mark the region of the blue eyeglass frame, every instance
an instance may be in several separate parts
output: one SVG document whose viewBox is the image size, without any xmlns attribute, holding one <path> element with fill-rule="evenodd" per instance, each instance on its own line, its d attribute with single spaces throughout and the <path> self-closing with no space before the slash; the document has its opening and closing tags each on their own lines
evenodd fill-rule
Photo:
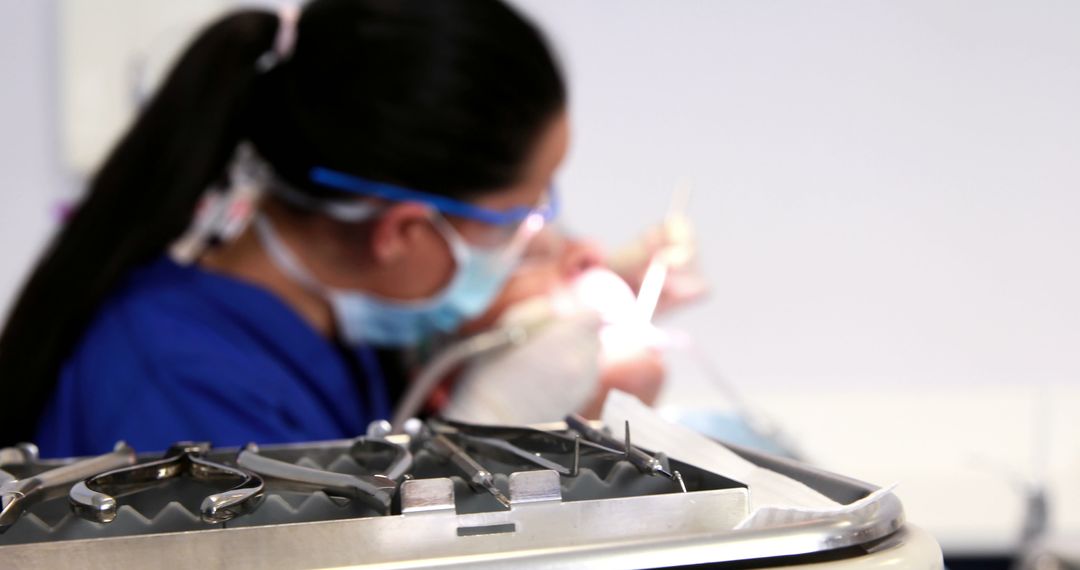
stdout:
<svg viewBox="0 0 1080 570">
<path fill-rule="evenodd" d="M 557 215 L 559 208 L 558 198 L 554 185 L 549 186 L 547 203 L 538 207 L 519 206 L 504 210 L 493 210 L 443 196 L 410 189 L 390 184 L 370 180 L 322 167 L 315 167 L 310 172 L 309 176 L 312 182 L 337 190 L 395 201 L 415 201 L 427 204 L 444 214 L 470 219 L 493 225 L 502 226 L 518 224 L 535 214 L 540 214 L 545 222 L 550 222 Z"/>
</svg>

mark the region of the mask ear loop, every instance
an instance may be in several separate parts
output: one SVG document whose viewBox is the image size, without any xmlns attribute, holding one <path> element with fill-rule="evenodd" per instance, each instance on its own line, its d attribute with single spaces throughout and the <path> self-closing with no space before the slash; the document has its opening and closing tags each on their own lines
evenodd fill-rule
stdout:
<svg viewBox="0 0 1080 570">
<path fill-rule="evenodd" d="M 435 209 L 431 209 L 431 222 L 447 243 L 456 261 L 459 265 L 467 262 L 473 255 L 473 249 L 492 250 L 498 251 L 491 258 L 496 262 L 517 265 L 520 261 L 529 243 L 544 227 L 546 223 L 542 214 L 536 213 L 531 214 L 518 225 L 511 237 L 506 243 L 491 249 L 472 245 L 461 235 L 445 217 Z"/>
<path fill-rule="evenodd" d="M 368 202 L 344 202 L 321 200 L 310 196 L 280 181 L 276 180 L 267 185 L 268 193 L 292 205 L 305 210 L 324 214 L 335 220 L 346 223 L 357 223 L 366 221 L 376 218 L 385 207 Z"/>
<path fill-rule="evenodd" d="M 276 266 L 306 289 L 325 298 L 329 292 L 326 287 L 319 283 L 301 263 L 290 249 L 281 239 L 273 227 L 272 223 L 265 214 L 257 213 L 254 220 L 254 226 L 259 240 Z"/>
<path fill-rule="evenodd" d="M 265 214 L 257 213 L 253 221 L 257 237 L 269 255 L 274 265 L 308 291 L 325 299 L 329 300 L 333 293 L 331 289 L 317 281 L 313 275 L 308 271 L 275 231 L 272 223 Z M 370 360 L 370 356 L 365 354 L 362 363 L 369 375 L 374 374 L 382 375 L 378 368 L 373 368 Z M 341 329 L 335 329 L 334 335 L 340 340 Z M 335 327 L 340 327 L 340 324 L 335 323 Z"/>
<path fill-rule="evenodd" d="M 471 251 L 471 247 L 464 238 L 442 214 L 433 208 L 429 208 L 429 219 L 436 230 L 443 238 L 447 244 L 456 263 L 459 267 L 465 264 L 472 255 Z"/>
<path fill-rule="evenodd" d="M 269 218 L 261 213 L 257 213 L 253 221 L 258 238 L 275 264 L 283 271 L 311 292 L 324 298 L 329 298 L 330 293 L 329 289 L 321 284 L 306 270 L 288 247 L 277 235 Z M 369 346 L 365 345 L 359 354 L 360 363 L 371 382 L 385 386 L 386 382 L 376 354 Z M 341 329 L 337 328 L 334 333 L 338 341 L 344 345 L 341 336 Z M 335 323 L 336 328 L 341 324 Z M 369 396 L 372 391 L 368 388 Z"/>
</svg>

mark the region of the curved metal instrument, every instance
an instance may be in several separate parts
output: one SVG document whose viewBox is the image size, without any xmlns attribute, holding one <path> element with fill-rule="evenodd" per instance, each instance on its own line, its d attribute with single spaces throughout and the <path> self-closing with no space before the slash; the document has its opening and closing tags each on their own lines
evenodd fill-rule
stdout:
<svg viewBox="0 0 1080 570">
<path fill-rule="evenodd" d="M 91 521 L 107 523 L 116 519 L 119 503 L 116 497 L 141 491 L 169 479 L 185 476 L 204 481 L 236 483 L 225 491 L 207 496 L 201 503 L 200 512 L 202 520 L 208 523 L 220 523 L 252 511 L 262 503 L 264 483 L 259 476 L 237 468 L 210 461 L 202 457 L 210 451 L 210 443 L 180 442 L 172 446 L 161 459 L 97 474 L 75 485 L 69 493 L 70 502 L 75 513 Z"/>
<path fill-rule="evenodd" d="M 411 464 L 411 455 L 402 447 L 385 441 L 359 438 L 352 448 L 372 446 L 383 448 L 398 454 L 385 475 L 353 475 L 312 468 L 260 455 L 257 446 L 250 444 L 237 455 L 237 462 L 239 466 L 265 477 L 284 489 L 302 491 L 322 491 L 332 498 L 355 499 L 364 501 L 384 512 L 389 512 L 392 500 L 397 488 L 397 482 L 390 474 L 400 477 Z"/>
</svg>

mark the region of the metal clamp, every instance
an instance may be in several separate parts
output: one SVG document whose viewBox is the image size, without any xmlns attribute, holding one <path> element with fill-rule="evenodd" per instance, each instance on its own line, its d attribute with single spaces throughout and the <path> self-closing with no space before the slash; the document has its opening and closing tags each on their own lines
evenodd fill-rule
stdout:
<svg viewBox="0 0 1080 570">
<path fill-rule="evenodd" d="M 76 484 L 69 493 L 70 503 L 75 513 L 89 520 L 104 523 L 112 522 L 116 518 L 119 504 L 115 497 L 135 493 L 154 486 L 165 480 L 185 476 L 204 481 L 223 481 L 236 482 L 234 486 L 225 491 L 207 496 L 201 503 L 200 512 L 203 521 L 209 523 L 220 523 L 254 510 L 262 502 L 264 484 L 260 477 L 247 471 L 210 461 L 202 457 L 207 454 L 211 447 L 209 443 L 182 442 L 172 445 L 162 459 L 101 473 Z"/>
</svg>

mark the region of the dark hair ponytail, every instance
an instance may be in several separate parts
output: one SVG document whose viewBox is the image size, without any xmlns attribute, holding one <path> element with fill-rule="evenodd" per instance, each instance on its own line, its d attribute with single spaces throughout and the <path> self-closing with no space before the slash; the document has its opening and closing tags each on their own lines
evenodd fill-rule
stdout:
<svg viewBox="0 0 1080 570">
<path fill-rule="evenodd" d="M 543 129 L 565 106 L 566 93 L 561 74 L 540 32 L 501 0 L 315 0 L 304 6 L 292 55 L 265 72 L 257 71 L 257 61 L 272 48 L 280 22 L 274 14 L 252 11 L 237 12 L 212 25 L 189 47 L 169 77 L 92 181 L 88 196 L 62 230 L 29 279 L 0 338 L 0 392 L 7 407 L 0 417 L 0 444 L 32 438 L 40 411 L 56 382 L 59 371 L 103 299 L 132 268 L 162 254 L 187 227 L 201 194 L 222 176 L 240 140 L 249 139 L 277 173 L 302 191 L 326 194 L 306 178 L 313 167 L 320 166 L 360 176 L 460 198 L 498 190 L 516 182 Z"/>
<path fill-rule="evenodd" d="M 130 269 L 159 255 L 187 228 L 201 194 L 218 178 L 242 134 L 242 114 L 257 74 L 256 61 L 272 47 L 278 25 L 276 15 L 246 10 L 226 17 L 205 30 L 186 51 L 164 83 L 92 179 L 85 198 L 59 232 L 23 288 L 0 338 L 0 392 L 6 407 L 0 415 L 0 444 L 32 439 L 40 412 L 56 381 L 60 366 L 105 296 Z"/>
</svg>

